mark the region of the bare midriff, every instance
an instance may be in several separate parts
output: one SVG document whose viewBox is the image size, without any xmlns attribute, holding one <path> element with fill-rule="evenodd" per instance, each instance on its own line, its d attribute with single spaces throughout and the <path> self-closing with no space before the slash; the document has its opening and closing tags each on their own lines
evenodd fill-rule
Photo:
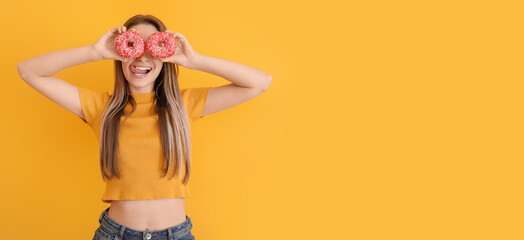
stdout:
<svg viewBox="0 0 524 240">
<path fill-rule="evenodd" d="M 136 231 L 157 231 L 176 226 L 184 222 L 186 219 L 185 205 L 184 198 L 166 198 L 164 199 L 142 200 L 112 200 L 108 214 L 110 217 L 118 223 Z"/>
</svg>

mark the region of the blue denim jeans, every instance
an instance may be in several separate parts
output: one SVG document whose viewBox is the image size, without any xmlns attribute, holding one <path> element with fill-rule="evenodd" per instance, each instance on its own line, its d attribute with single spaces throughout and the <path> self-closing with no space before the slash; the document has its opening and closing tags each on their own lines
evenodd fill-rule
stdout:
<svg viewBox="0 0 524 240">
<path fill-rule="evenodd" d="M 108 215 L 109 207 L 101 213 L 99 218 L 100 226 L 96 230 L 93 240 L 193 240 L 196 238 L 191 234 L 192 224 L 191 220 L 186 214 L 186 221 L 180 224 L 172 227 L 157 231 L 140 231 L 132 229 L 118 223 Z"/>
</svg>

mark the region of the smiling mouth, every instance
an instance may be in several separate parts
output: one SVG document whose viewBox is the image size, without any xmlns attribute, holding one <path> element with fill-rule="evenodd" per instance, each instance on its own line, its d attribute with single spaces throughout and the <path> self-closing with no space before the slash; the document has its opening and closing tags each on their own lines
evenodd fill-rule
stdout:
<svg viewBox="0 0 524 240">
<path fill-rule="evenodd" d="M 152 68 L 139 67 L 137 68 L 136 66 L 132 65 L 131 64 L 130 69 L 133 75 L 140 76 L 144 76 L 151 72 L 152 70 Z"/>
</svg>

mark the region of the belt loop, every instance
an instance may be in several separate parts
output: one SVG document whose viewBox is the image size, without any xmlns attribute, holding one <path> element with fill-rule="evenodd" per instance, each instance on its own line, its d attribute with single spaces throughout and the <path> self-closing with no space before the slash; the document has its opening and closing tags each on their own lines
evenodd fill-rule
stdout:
<svg viewBox="0 0 524 240">
<path fill-rule="evenodd" d="M 106 208 L 104 211 L 103 210 L 99 217 L 99 220 L 98 220 L 100 224 L 104 215 L 107 210 Z"/>
<path fill-rule="evenodd" d="M 168 240 L 175 240 L 173 239 L 175 238 L 172 239 L 172 235 L 171 228 L 169 228 L 167 229 L 168 233 Z"/>
<path fill-rule="evenodd" d="M 123 235 L 126 228 L 123 224 L 118 234 L 116 235 L 115 240 L 123 239 Z"/>
</svg>

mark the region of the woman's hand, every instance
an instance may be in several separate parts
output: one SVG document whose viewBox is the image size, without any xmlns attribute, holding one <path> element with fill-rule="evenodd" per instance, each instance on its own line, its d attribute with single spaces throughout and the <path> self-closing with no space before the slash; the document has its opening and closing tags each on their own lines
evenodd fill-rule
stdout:
<svg viewBox="0 0 524 240">
<path fill-rule="evenodd" d="M 163 63 L 164 62 L 169 62 L 177 64 L 190 69 L 194 67 L 195 62 L 196 58 L 200 55 L 195 51 L 193 49 L 185 37 L 181 34 L 179 32 L 175 33 L 169 30 L 164 31 L 171 34 L 175 37 L 176 41 L 177 48 L 176 49 L 175 54 L 169 57 L 161 59 Z"/>
<path fill-rule="evenodd" d="M 126 26 L 120 26 L 113 28 L 107 32 L 102 36 L 94 43 L 90 45 L 95 51 L 97 55 L 98 60 L 111 59 L 117 60 L 125 62 L 129 60 L 129 59 L 123 57 L 118 54 L 115 49 L 115 41 L 117 36 L 121 33 L 126 31 Z"/>
</svg>

